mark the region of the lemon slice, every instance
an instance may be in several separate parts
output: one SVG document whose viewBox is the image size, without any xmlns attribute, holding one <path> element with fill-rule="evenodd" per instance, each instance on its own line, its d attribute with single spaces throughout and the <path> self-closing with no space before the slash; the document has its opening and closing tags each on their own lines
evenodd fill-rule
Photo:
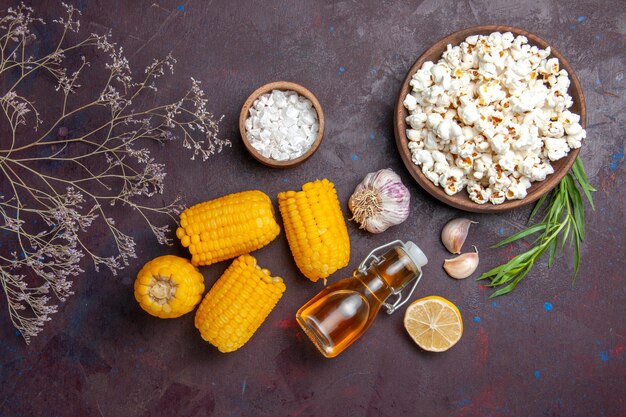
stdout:
<svg viewBox="0 0 626 417">
<path fill-rule="evenodd" d="M 428 296 L 412 303 L 406 310 L 404 320 L 404 325 L 407 331 L 416 344 L 426 351 L 439 352 L 446 351 L 457 343 L 461 338 L 463 331 L 463 324 L 461 314 L 455 305 L 448 300 L 438 296 Z"/>
</svg>

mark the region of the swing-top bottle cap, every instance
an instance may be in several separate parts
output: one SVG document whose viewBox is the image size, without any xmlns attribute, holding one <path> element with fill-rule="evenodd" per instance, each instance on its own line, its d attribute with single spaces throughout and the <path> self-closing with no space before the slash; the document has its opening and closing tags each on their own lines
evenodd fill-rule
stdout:
<svg viewBox="0 0 626 417">
<path fill-rule="evenodd" d="M 404 242 L 406 252 L 409 257 L 414 264 L 420 269 L 428 263 L 428 260 L 426 256 L 423 252 L 416 244 L 411 241 Z"/>
</svg>

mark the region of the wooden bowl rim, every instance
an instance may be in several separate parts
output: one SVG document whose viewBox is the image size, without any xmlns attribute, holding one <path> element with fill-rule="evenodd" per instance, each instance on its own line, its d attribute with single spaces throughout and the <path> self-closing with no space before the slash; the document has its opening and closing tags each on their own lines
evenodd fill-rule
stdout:
<svg viewBox="0 0 626 417">
<path fill-rule="evenodd" d="M 567 93 L 571 95 L 574 105 L 569 109 L 580 108 L 581 127 L 586 128 L 586 105 L 581 85 L 572 67 L 562 54 L 543 39 L 536 35 L 520 28 L 504 25 L 482 25 L 468 28 L 452 33 L 439 40 L 419 56 L 408 72 L 401 86 L 394 112 L 394 131 L 397 146 L 404 164 L 412 176 L 421 187 L 438 200 L 446 204 L 461 210 L 478 213 L 488 213 L 508 211 L 534 202 L 553 189 L 569 171 L 579 153 L 580 148 L 571 150 L 566 157 L 552 163 L 555 172 L 548 176 L 544 181 L 536 182 L 529 188 L 527 197 L 520 200 L 507 200 L 499 205 L 494 205 L 488 202 L 483 205 L 471 201 L 465 189 L 452 196 L 448 196 L 442 188 L 433 184 L 422 172 L 421 167 L 413 164 L 406 134 L 406 123 L 405 119 L 408 113 L 403 104 L 404 98 L 409 91 L 409 83 L 414 73 L 428 60 L 435 62 L 440 59 L 443 52 L 448 44 L 457 45 L 471 35 L 483 35 L 495 32 L 510 32 L 517 36 L 522 35 L 528 38 L 529 44 L 538 46 L 543 49 L 550 46 L 552 56 L 559 59 L 560 66 L 568 72 L 571 83 Z M 435 58 L 431 57 L 440 50 Z"/>
<path fill-rule="evenodd" d="M 294 82 L 286 81 L 276 81 L 265 84 L 253 91 L 244 103 L 240 111 L 239 124 L 240 134 L 245 147 L 253 158 L 265 165 L 274 168 L 286 168 L 295 166 L 300 164 L 312 156 L 317 150 L 322 142 L 325 122 L 324 115 L 322 107 L 317 98 L 312 92 L 303 86 Z M 247 132 L 245 128 L 245 122 L 248 117 L 248 111 L 254 101 L 261 95 L 272 91 L 273 90 L 289 90 L 294 91 L 303 96 L 311 101 L 318 117 L 319 127 L 318 133 L 312 145 L 304 154 L 297 158 L 285 161 L 277 161 L 273 159 L 265 157 L 256 150 L 250 143 Z"/>
</svg>

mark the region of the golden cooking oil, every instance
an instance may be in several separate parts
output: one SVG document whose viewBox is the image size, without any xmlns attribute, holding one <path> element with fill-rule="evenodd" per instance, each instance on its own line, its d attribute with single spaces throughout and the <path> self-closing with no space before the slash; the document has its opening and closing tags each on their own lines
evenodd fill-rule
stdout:
<svg viewBox="0 0 626 417">
<path fill-rule="evenodd" d="M 390 314 L 408 299 L 401 301 L 400 291 L 411 281 L 421 276 L 421 267 L 427 263 L 427 258 L 413 242 L 395 241 L 376 249 L 364 260 L 359 268 L 354 271 L 352 276 L 341 280 L 327 287 L 298 310 L 296 319 L 307 335 L 324 356 L 331 358 L 337 356 L 362 335 L 370 326 L 382 306 L 386 306 Z M 394 304 L 387 304 L 387 299 L 392 295 L 400 295 Z M 381 256 L 377 257 L 374 253 L 385 248 L 389 249 Z M 371 259 L 370 266 L 365 265 Z"/>
</svg>

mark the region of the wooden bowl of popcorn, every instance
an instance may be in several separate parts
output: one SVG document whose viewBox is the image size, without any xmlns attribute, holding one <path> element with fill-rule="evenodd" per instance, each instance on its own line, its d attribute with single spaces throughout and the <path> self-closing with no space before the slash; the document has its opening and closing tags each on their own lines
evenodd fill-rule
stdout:
<svg viewBox="0 0 626 417">
<path fill-rule="evenodd" d="M 586 114 L 585 102 L 580 83 L 568 61 L 544 40 L 534 34 L 509 26 L 486 25 L 464 29 L 443 38 L 422 54 L 409 70 L 400 90 L 394 114 L 394 127 L 396 142 L 404 164 L 414 178 L 426 191 L 439 200 L 461 210 L 481 213 L 506 211 L 534 202 L 553 189 L 567 173 L 576 159 L 585 136 Z M 523 41 L 519 36 L 527 37 L 527 47 Z"/>
<path fill-rule="evenodd" d="M 245 147 L 254 159 L 269 167 L 278 168 L 286 168 L 296 166 L 311 157 L 319 147 L 323 139 L 324 125 L 324 113 L 318 100 L 308 89 L 296 83 L 284 81 L 278 81 L 266 84 L 255 90 L 244 103 L 240 112 L 239 125 L 240 133 Z"/>
</svg>

